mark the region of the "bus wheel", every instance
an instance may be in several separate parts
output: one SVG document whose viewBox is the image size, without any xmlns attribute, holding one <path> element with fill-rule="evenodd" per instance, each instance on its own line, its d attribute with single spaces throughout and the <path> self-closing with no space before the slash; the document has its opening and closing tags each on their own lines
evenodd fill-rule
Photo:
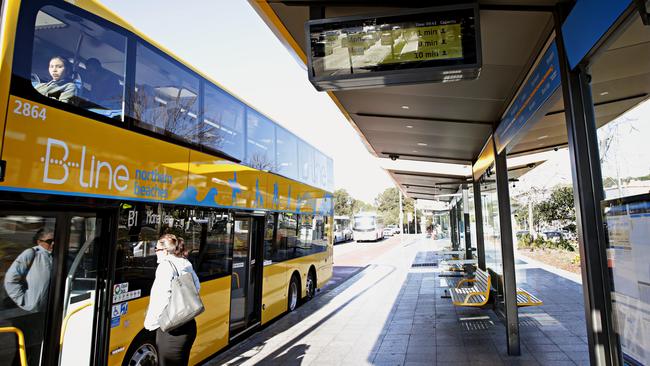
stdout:
<svg viewBox="0 0 650 366">
<path fill-rule="evenodd" d="M 307 292 L 306 296 L 306 300 L 310 300 L 311 299 L 315 296 L 316 288 L 316 281 L 315 274 L 313 270 L 310 270 L 308 276 L 306 283 L 306 292 Z"/>
<path fill-rule="evenodd" d="M 124 360 L 123 365 L 132 366 L 158 366 L 158 356 L 154 339 L 141 338 L 132 344 Z"/>
<path fill-rule="evenodd" d="M 288 311 L 290 312 L 294 311 L 298 304 L 299 296 L 299 289 L 298 280 L 297 280 L 295 275 L 291 277 L 291 281 L 289 286 L 288 297 Z"/>
</svg>

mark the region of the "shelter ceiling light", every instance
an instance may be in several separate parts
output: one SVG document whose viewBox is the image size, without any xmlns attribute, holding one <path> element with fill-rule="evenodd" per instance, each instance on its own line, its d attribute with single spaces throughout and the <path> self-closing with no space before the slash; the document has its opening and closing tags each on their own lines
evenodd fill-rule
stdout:
<svg viewBox="0 0 650 366">
<path fill-rule="evenodd" d="M 415 153 L 418 153 L 418 150 L 414 150 L 411 152 Z"/>
<path fill-rule="evenodd" d="M 602 96 L 608 95 L 610 93 L 606 91 L 602 92 L 599 94 Z"/>
<path fill-rule="evenodd" d="M 427 144 L 426 143 L 418 142 L 417 145 L 420 146 L 427 146 Z"/>
<path fill-rule="evenodd" d="M 414 127 L 411 125 L 408 125 L 405 127 L 410 129 Z"/>
<path fill-rule="evenodd" d="M 411 108 L 407 105 L 402 105 L 401 108 L 407 110 Z"/>
<path fill-rule="evenodd" d="M 537 140 L 541 140 L 545 139 L 549 137 L 548 135 L 544 135 L 539 137 L 538 136 Z"/>
</svg>

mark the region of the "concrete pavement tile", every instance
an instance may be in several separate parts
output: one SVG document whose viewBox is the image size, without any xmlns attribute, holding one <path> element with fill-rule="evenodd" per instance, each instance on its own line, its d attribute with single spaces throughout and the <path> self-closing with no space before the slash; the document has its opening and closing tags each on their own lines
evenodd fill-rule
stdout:
<svg viewBox="0 0 650 366">
<path fill-rule="evenodd" d="M 407 349 L 407 354 L 411 353 L 426 354 L 435 354 L 436 352 L 436 347 L 434 346 L 418 346 L 410 344 L 409 345 Z"/>
<path fill-rule="evenodd" d="M 405 353 L 387 352 L 378 352 L 373 360 L 373 364 L 385 363 L 389 363 L 402 365 L 404 362 L 406 354 Z"/>
</svg>

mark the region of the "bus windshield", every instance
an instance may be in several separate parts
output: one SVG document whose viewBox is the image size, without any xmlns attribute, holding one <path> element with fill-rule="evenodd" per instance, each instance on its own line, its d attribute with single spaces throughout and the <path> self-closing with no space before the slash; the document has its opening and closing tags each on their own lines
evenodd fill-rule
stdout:
<svg viewBox="0 0 650 366">
<path fill-rule="evenodd" d="M 354 228 L 355 230 L 362 229 L 373 228 L 376 224 L 376 218 L 372 216 L 364 216 L 362 217 L 355 217 Z"/>
</svg>

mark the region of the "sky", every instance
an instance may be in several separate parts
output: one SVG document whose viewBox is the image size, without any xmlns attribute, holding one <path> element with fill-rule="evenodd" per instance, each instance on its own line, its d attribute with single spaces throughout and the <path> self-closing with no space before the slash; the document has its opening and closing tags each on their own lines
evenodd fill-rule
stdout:
<svg viewBox="0 0 650 366">
<path fill-rule="evenodd" d="M 280 42 L 245 0 L 190 0 L 182 2 L 167 0 L 101 0 L 105 5 L 145 34 L 219 83 L 228 90 L 264 114 L 302 138 L 333 159 L 335 188 L 345 188 L 353 197 L 372 203 L 375 197 L 385 189 L 395 185 L 380 165 L 380 160 L 369 153 L 357 134 L 327 94 L 316 91 L 309 81 L 304 64 L 298 62 Z"/>
</svg>

